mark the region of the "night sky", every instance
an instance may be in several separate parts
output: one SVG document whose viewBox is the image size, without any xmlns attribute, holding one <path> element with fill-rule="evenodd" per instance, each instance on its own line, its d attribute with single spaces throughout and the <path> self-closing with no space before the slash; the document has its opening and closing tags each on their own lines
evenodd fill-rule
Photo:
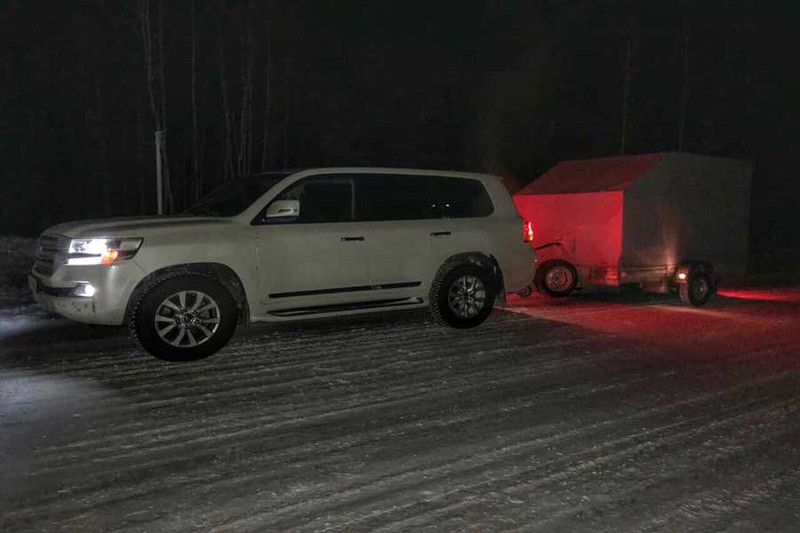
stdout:
<svg viewBox="0 0 800 533">
<path fill-rule="evenodd" d="M 153 130 L 165 126 L 173 210 L 179 210 L 224 180 L 260 170 L 336 165 L 371 165 L 484 171 L 503 175 L 512 189 L 532 180 L 559 160 L 620 154 L 626 62 L 630 76 L 625 152 L 678 150 L 682 94 L 685 103 L 683 151 L 748 159 L 755 164 L 752 228 L 754 249 L 759 253 L 800 246 L 797 169 L 800 164 L 800 72 L 796 23 L 800 14 L 800 3 L 750 0 L 655 1 L 374 0 L 267 0 L 263 1 L 117 0 L 1 0 L 0 5 L 0 187 L 0 233 L 33 234 L 67 219 L 155 212 Z M 152 76 L 148 82 L 146 44 L 150 45 Z"/>
</svg>

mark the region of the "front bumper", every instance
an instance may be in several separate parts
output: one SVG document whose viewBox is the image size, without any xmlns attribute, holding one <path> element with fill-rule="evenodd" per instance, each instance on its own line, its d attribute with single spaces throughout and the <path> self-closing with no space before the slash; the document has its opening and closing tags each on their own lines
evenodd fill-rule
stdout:
<svg viewBox="0 0 800 533">
<path fill-rule="evenodd" d="M 50 276 L 44 276 L 32 271 L 28 277 L 29 286 L 34 298 L 42 308 L 78 322 L 93 324 L 112 325 L 123 325 L 128 301 L 137 283 L 144 278 L 144 272 L 134 261 L 130 260 L 113 265 L 63 266 L 59 268 Z M 94 295 L 90 297 L 73 295 L 75 287 L 83 283 L 90 283 L 95 289 Z"/>
</svg>

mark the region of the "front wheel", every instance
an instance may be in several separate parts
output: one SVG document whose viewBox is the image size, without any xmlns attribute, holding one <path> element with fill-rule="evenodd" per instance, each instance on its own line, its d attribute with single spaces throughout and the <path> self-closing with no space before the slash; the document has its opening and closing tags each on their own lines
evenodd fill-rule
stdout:
<svg viewBox="0 0 800 533">
<path fill-rule="evenodd" d="M 710 277 L 704 273 L 697 273 L 690 276 L 687 282 L 681 284 L 679 290 L 681 300 L 684 304 L 699 307 L 705 304 L 711 296 L 713 287 Z"/>
<path fill-rule="evenodd" d="M 222 348 L 234 333 L 237 323 L 237 308 L 234 299 L 226 289 L 214 280 L 204 276 L 188 274 L 166 278 L 143 293 L 133 307 L 129 323 L 133 337 L 143 348 L 156 357 L 168 361 L 191 361 L 208 357 Z"/>
<path fill-rule="evenodd" d="M 492 273 L 485 268 L 472 264 L 461 264 L 443 270 L 438 274 L 431 287 L 430 298 L 431 311 L 434 319 L 439 324 L 461 329 L 472 328 L 482 324 L 491 313 L 496 295 L 496 282 Z"/>
</svg>

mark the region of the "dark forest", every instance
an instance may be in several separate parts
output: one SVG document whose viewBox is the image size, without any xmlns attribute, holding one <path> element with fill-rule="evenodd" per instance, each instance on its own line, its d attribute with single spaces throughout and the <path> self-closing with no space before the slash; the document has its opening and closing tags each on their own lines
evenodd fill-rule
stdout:
<svg viewBox="0 0 800 533">
<path fill-rule="evenodd" d="M 798 246 L 797 167 L 800 162 L 796 24 L 800 9 L 787 3 L 738 0 L 681 1 L 509 0 L 416 1 L 270 0 L 209 1 L 173 0 L 4 0 L 0 9 L 0 199 L 0 232 L 32 235 L 53 224 L 70 219 L 156 212 L 154 131 L 164 130 L 168 211 L 177 212 L 225 180 L 259 171 L 301 167 L 372 165 L 479 171 L 500 174 L 512 189 L 530 181 L 561 159 L 674 150 L 747 159 L 755 164 L 752 221 L 753 248 L 763 253 Z"/>
</svg>

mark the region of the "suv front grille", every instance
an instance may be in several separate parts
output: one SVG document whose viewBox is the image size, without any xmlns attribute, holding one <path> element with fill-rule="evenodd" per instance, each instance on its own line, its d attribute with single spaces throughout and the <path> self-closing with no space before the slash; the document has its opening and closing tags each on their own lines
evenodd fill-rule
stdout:
<svg viewBox="0 0 800 533">
<path fill-rule="evenodd" d="M 39 239 L 37 246 L 37 251 L 33 271 L 39 274 L 47 276 L 51 276 L 57 267 L 56 263 L 57 255 L 67 253 L 69 249 L 70 238 L 64 236 L 43 234 Z"/>
</svg>

